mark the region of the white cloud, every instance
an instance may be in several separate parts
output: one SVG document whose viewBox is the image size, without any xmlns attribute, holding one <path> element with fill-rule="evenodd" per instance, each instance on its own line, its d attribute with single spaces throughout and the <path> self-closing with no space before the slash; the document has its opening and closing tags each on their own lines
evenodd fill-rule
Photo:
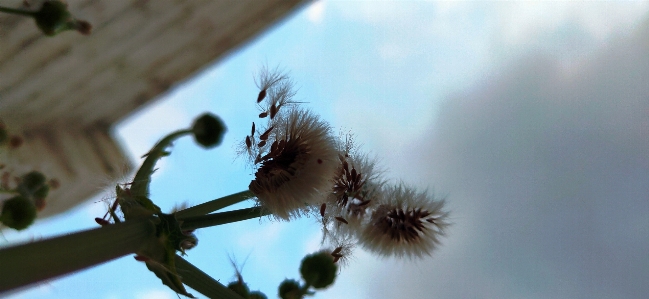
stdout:
<svg viewBox="0 0 649 299">
<path fill-rule="evenodd" d="M 591 40 L 598 43 L 605 41 L 613 34 L 632 30 L 647 13 L 649 2 L 641 1 L 620 3 L 612 2 L 589 3 L 569 1 L 561 2 L 459 2 L 448 1 L 444 2 L 371 2 L 341 3 L 333 2 L 332 8 L 339 12 L 347 20 L 369 25 L 380 30 L 377 48 L 385 58 L 394 58 L 434 51 L 445 44 L 466 44 L 472 41 L 488 41 L 490 50 L 499 57 L 510 57 L 522 52 L 543 49 L 549 44 L 559 48 L 582 47 L 579 43 Z M 573 41 L 576 36 L 582 41 Z M 478 49 L 470 49 L 474 52 Z"/>
<path fill-rule="evenodd" d="M 118 124 L 116 132 L 121 144 L 125 149 L 126 154 L 136 166 L 135 171 L 143 161 L 142 157 L 161 139 L 168 134 L 177 130 L 186 128 L 192 123 L 192 119 L 184 109 L 177 109 L 180 100 L 176 95 L 174 90 L 164 98 L 151 106 L 146 107 Z M 163 158 L 158 161 L 156 165 L 157 170 L 154 172 L 153 177 L 160 176 L 167 168 L 164 166 L 168 163 L 168 159 Z M 120 183 L 124 183 L 130 179 L 125 173 L 122 177 L 116 178 L 110 178 L 110 180 L 115 180 Z"/>
<path fill-rule="evenodd" d="M 637 21 L 645 16 L 649 4 L 645 2 L 607 3 L 588 3 L 569 1 L 571 2 L 538 2 L 534 3 L 524 2 L 513 2 L 499 5 L 497 10 L 499 15 L 498 26 L 506 44 L 527 44 L 549 32 L 560 31 L 565 24 L 574 24 L 582 28 L 585 33 L 599 40 L 603 40 L 612 34 L 623 30 L 632 28 Z"/>
<path fill-rule="evenodd" d="M 124 141 L 123 144 L 133 156 L 136 161 L 139 161 L 140 157 L 149 151 L 154 144 L 167 134 L 182 128 L 186 128 L 191 122 L 192 118 L 187 115 L 183 110 L 174 108 L 173 103 L 168 101 L 158 102 L 153 106 L 148 107 L 119 124 L 118 133 Z"/>
<path fill-rule="evenodd" d="M 307 9 L 307 18 L 313 23 L 317 24 L 322 22 L 326 8 L 326 1 L 320 0 L 318 1 L 313 1 L 309 7 Z"/>
<path fill-rule="evenodd" d="M 372 289 L 371 298 L 429 298 L 433 293 L 436 298 L 641 298 L 649 291 L 645 282 L 649 277 L 649 265 L 644 254 L 649 248 L 647 215 L 649 211 L 647 182 L 649 178 L 649 137 L 649 88 L 646 83 L 649 73 L 649 50 L 648 27 L 627 38 L 611 36 L 615 41 L 585 55 L 565 74 L 564 59 L 571 60 L 572 56 L 561 53 L 529 55 L 502 69 L 498 75 L 488 77 L 471 88 L 450 98 L 440 107 L 438 120 L 430 124 L 430 131 L 413 142 L 404 155 L 418 159 L 408 159 L 404 167 L 417 176 L 427 178 L 437 189 L 449 193 L 448 200 L 456 224 L 449 230 L 450 235 L 433 259 L 422 261 L 417 269 L 390 262 L 360 287 Z"/>
</svg>

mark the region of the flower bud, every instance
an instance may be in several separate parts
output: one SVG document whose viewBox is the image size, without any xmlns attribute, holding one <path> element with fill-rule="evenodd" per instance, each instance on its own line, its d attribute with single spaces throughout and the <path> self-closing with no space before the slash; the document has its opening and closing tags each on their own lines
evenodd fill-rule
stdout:
<svg viewBox="0 0 649 299">
<path fill-rule="evenodd" d="M 248 298 L 250 292 L 248 287 L 247 284 L 239 281 L 234 281 L 229 283 L 227 287 L 239 295 L 244 298 Z"/>
<path fill-rule="evenodd" d="M 323 251 L 306 256 L 302 261 L 300 271 L 302 278 L 306 281 L 308 285 L 318 289 L 326 288 L 334 282 L 337 273 L 337 265 L 334 264 L 332 256 L 328 253 Z"/>
<path fill-rule="evenodd" d="M 40 10 L 34 14 L 34 18 L 39 29 L 45 34 L 49 36 L 52 36 L 59 32 L 71 28 L 67 28 L 72 17 L 67 9 L 67 4 L 61 1 L 45 1 Z"/>
<path fill-rule="evenodd" d="M 279 297 L 283 299 L 300 299 L 304 296 L 302 296 L 302 292 L 298 282 L 295 280 L 290 279 L 286 279 L 280 284 L 279 289 Z"/>
<path fill-rule="evenodd" d="M 34 191 L 40 187 L 44 184 L 45 184 L 46 178 L 43 174 L 37 171 L 32 171 L 22 176 L 21 184 L 23 185 L 30 190 Z"/>
<path fill-rule="evenodd" d="M 22 196 L 29 198 L 33 196 L 43 198 L 46 196 L 36 196 L 37 191 L 40 195 L 44 194 L 47 195 L 49 188 L 43 190 L 39 190 L 45 187 L 46 178 L 43 174 L 37 171 L 32 171 L 22 176 L 21 181 L 18 187 L 18 190 Z"/>
<path fill-rule="evenodd" d="M 196 142 L 206 148 L 211 148 L 219 145 L 222 141 L 224 135 L 227 129 L 222 120 L 216 116 L 210 113 L 206 113 L 196 119 L 192 127 L 192 129 Z"/>
<path fill-rule="evenodd" d="M 36 217 L 36 207 L 32 201 L 22 196 L 16 196 L 4 202 L 0 216 L 0 222 L 1 222 L 8 227 L 18 230 L 25 229 L 33 223 Z"/>
</svg>

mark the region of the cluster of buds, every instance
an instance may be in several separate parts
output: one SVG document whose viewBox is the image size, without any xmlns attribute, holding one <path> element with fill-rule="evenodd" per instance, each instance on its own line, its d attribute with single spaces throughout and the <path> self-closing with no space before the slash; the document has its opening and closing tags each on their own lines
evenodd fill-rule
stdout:
<svg viewBox="0 0 649 299">
<path fill-rule="evenodd" d="M 59 182 L 55 179 L 47 180 L 46 176 L 37 171 L 31 171 L 22 175 L 14 175 L 14 171 L 4 163 L 6 156 L 10 156 L 12 151 L 20 147 L 24 140 L 18 135 L 13 135 L 8 132 L 4 124 L 0 123 L 0 151 L 3 157 L 0 161 L 0 192 L 2 208 L 0 215 L 0 223 L 10 228 L 18 230 L 22 230 L 30 226 L 34 221 L 38 212 L 42 211 L 46 205 L 46 198 L 50 190 L 58 188 Z"/>
<path fill-rule="evenodd" d="M 278 219 L 289 220 L 301 215 L 313 214 L 320 219 L 323 230 L 323 242 L 333 249 L 330 254 L 335 261 L 344 260 L 355 243 L 366 249 L 382 256 L 419 257 L 430 255 L 439 244 L 447 226 L 448 213 L 443 210 L 444 201 L 435 199 L 426 191 L 421 192 L 402 182 L 390 185 L 382 176 L 383 172 L 378 169 L 376 159 L 371 159 L 355 145 L 351 134 L 335 137 L 329 124 L 312 112 L 299 106 L 292 98 L 295 94 L 292 89 L 293 85 L 285 74 L 263 69 L 257 84 L 260 89 L 257 104 L 263 125 L 253 123 L 251 132 L 239 145 L 239 153 L 245 156 L 256 171 L 248 189 L 255 194 L 259 205 L 268 210 Z"/>
</svg>

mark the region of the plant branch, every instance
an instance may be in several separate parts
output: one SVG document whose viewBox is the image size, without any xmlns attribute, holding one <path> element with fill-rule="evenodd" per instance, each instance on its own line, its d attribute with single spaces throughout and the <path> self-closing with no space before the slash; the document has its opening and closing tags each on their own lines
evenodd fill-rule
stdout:
<svg viewBox="0 0 649 299">
<path fill-rule="evenodd" d="M 239 295 L 235 293 L 216 280 L 193 265 L 181 257 L 176 254 L 175 259 L 176 269 L 178 273 L 182 278 L 182 282 L 186 285 L 206 296 L 209 298 L 230 299 L 243 299 Z"/>
<path fill-rule="evenodd" d="M 0 6 L 0 12 L 4 12 L 7 13 L 33 17 L 36 13 L 36 12 L 29 11 L 25 10 L 11 8 Z"/>
<path fill-rule="evenodd" d="M 220 198 L 201 204 L 179 211 L 175 213 L 177 219 L 182 220 L 187 218 L 200 216 L 208 214 L 229 206 L 246 200 L 256 196 L 250 191 L 246 190 Z"/>
<path fill-rule="evenodd" d="M 94 266 L 140 250 L 155 234 L 155 227 L 151 220 L 145 219 L 139 219 L 113 225 L 108 225 L 103 227 L 40 241 L 6 248 L 0 250 L 0 294 L 10 290 L 26 286 Z"/>
<path fill-rule="evenodd" d="M 160 141 L 152 148 L 150 152 L 146 154 L 146 158 L 142 165 L 139 169 L 135 176 L 131 188 L 132 195 L 147 197 L 149 196 L 149 186 L 156 162 L 161 158 L 170 154 L 164 150 L 175 140 L 185 135 L 191 134 L 193 131 L 189 130 L 179 130 L 168 135 Z"/>
<path fill-rule="evenodd" d="M 189 230 L 202 228 L 220 225 L 235 222 L 256 218 L 270 214 L 270 212 L 260 207 L 252 207 L 254 208 L 249 208 L 231 211 L 188 218 L 183 219 L 180 227 L 184 230 Z"/>
</svg>

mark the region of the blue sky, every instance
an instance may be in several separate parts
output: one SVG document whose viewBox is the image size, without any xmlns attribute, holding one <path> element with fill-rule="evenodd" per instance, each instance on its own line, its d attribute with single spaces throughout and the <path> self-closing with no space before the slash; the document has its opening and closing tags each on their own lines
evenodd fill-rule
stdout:
<svg viewBox="0 0 649 299">
<path fill-rule="evenodd" d="M 308 5 L 262 35 L 222 58 L 114 129 L 135 163 L 165 133 L 188 126 L 195 116 L 207 110 L 222 116 L 229 130 L 220 148 L 204 152 L 189 138 L 175 143 L 172 155 L 162 162 L 152 184 L 152 199 L 166 211 L 182 201 L 194 204 L 247 189 L 253 171 L 235 157 L 234 144 L 244 138 L 256 116 L 254 74 L 264 65 L 286 69 L 299 89 L 296 97 L 338 129 L 353 131 L 365 150 L 379 157 L 389 179 L 399 179 L 446 196 L 454 223 L 442 247 L 429 259 L 414 261 L 380 259 L 359 249 L 334 286 L 313 298 L 640 298 L 648 292 L 649 268 L 645 253 L 649 250 L 649 190 L 646 183 L 649 179 L 649 89 L 645 85 L 649 76 L 647 2 L 533 2 L 505 3 L 477 2 L 362 2 L 320 1 Z M 297 279 L 300 258 L 319 248 L 320 230 L 311 218 L 287 223 L 263 219 L 198 230 L 199 246 L 189 252 L 188 260 L 222 282 L 230 282 L 234 273 L 228 255 L 244 263 L 243 275 L 253 290 L 259 289 L 274 299 L 277 286 L 285 277 Z M 175 298 L 175 294 L 164 287 L 142 264 L 127 257 L 14 294 L 8 298 Z M 66 214 L 40 221 L 24 234 L 6 233 L 7 240 L 35 239 L 96 227 L 93 218 L 104 214 L 106 192 Z"/>
</svg>

